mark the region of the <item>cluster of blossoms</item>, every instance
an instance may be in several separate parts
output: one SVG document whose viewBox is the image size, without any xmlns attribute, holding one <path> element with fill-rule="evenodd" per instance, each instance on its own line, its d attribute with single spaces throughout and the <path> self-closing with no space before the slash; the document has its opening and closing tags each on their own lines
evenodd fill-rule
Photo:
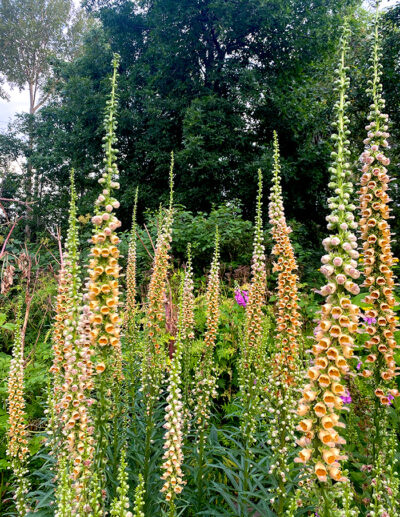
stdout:
<svg viewBox="0 0 400 517">
<path fill-rule="evenodd" d="M 390 181 L 387 168 L 391 160 L 384 154 L 388 144 L 388 114 L 381 113 L 386 103 L 382 97 L 380 53 L 378 17 L 375 26 L 375 33 L 371 63 L 372 80 L 369 81 L 370 87 L 368 91 L 373 101 L 368 119 L 369 123 L 366 127 L 368 135 L 364 141 L 365 149 L 360 158 L 362 169 L 360 196 L 361 217 L 360 222 L 361 238 L 363 242 L 364 284 L 370 290 L 364 301 L 370 306 L 365 315 L 368 319 L 366 331 L 371 337 L 364 345 L 369 352 L 366 358 L 367 367 L 362 372 L 365 377 L 374 375 L 375 393 L 383 405 L 389 405 L 392 398 L 399 395 L 394 381 L 397 374 L 394 353 L 396 349 L 395 332 L 398 325 L 392 308 L 395 304 L 394 291 L 395 281 L 392 268 L 394 259 L 391 248 L 391 230 L 388 220 L 390 216 L 389 202 L 391 201 L 388 193 Z"/>
<path fill-rule="evenodd" d="M 275 474 L 278 478 L 278 486 L 274 489 L 275 495 L 272 501 L 278 514 L 283 512 L 284 502 L 286 495 L 286 485 L 290 478 L 290 471 L 288 459 L 290 448 L 294 443 L 295 423 L 295 417 L 292 410 L 301 381 L 298 368 L 300 317 L 298 303 L 298 286 L 297 265 L 290 237 L 291 229 L 287 224 L 285 216 L 280 181 L 280 160 L 278 138 L 274 131 L 274 158 L 273 183 L 270 194 L 269 213 L 269 218 L 272 228 L 272 234 L 274 245 L 272 252 L 275 257 L 274 269 L 278 274 L 276 312 L 276 351 L 267 389 L 269 424 L 269 437 L 268 442 L 273 453 L 273 460 L 270 466 L 270 474 Z"/>
<path fill-rule="evenodd" d="M 187 252 L 187 260 L 183 285 L 182 290 L 182 296 L 181 311 L 178 328 L 180 337 L 182 344 L 182 385 L 184 408 L 185 417 L 184 422 L 186 427 L 186 431 L 189 431 L 190 423 L 190 412 L 189 403 L 191 367 L 191 345 L 195 336 L 194 331 L 195 326 L 194 311 L 195 298 L 194 297 L 194 288 L 193 273 L 191 253 L 191 247 L 188 243 Z"/>
<path fill-rule="evenodd" d="M 184 352 L 189 353 L 188 347 L 194 336 L 194 311 L 193 276 L 190 247 L 188 245 L 188 260 L 181 290 L 178 324 L 178 334 L 174 354 L 171 361 L 168 384 L 168 393 L 164 427 L 166 431 L 164 438 L 164 446 L 165 452 L 163 456 L 164 462 L 162 466 L 164 484 L 161 491 L 165 493 L 166 500 L 169 504 L 169 513 L 171 517 L 177 513 L 174 501 L 176 495 L 182 492 L 184 484 L 182 468 L 183 458 L 182 446 L 183 442 L 183 432 L 184 420 L 189 420 L 190 416 L 187 411 L 184 419 L 184 411 L 182 400 L 181 364 Z"/>
<path fill-rule="evenodd" d="M 265 256 L 262 217 L 262 177 L 261 170 L 258 170 L 258 189 L 252 263 L 252 277 L 247 298 L 244 291 L 239 291 L 243 304 L 246 308 L 244 336 L 241 351 L 239 370 L 239 387 L 241 400 L 243 407 L 243 417 L 241 423 L 241 429 L 248 446 L 255 441 L 255 432 L 260 409 L 260 395 L 263 366 L 263 321 L 264 317 L 262 309 L 265 304 L 266 282 Z M 236 299 L 238 302 L 238 292 L 236 292 Z"/>
<path fill-rule="evenodd" d="M 99 181 L 103 188 L 95 203 L 95 214 L 92 219 L 94 227 L 91 240 L 92 244 L 88 268 L 85 299 L 90 310 L 90 326 L 89 339 L 92 352 L 94 383 L 96 391 L 96 400 L 94 421 L 96 445 L 95 464 L 100 485 L 96 491 L 101 494 L 105 480 L 105 467 L 107 460 L 107 437 L 111 414 L 111 389 L 114 384 L 122 379 L 122 356 L 120 336 L 121 319 L 119 313 L 119 287 L 120 267 L 118 263 L 120 252 L 118 247 L 120 240 L 116 233 L 121 224 L 113 212 L 119 207 L 119 202 L 113 196 L 113 190 L 119 188 L 119 183 L 114 179 L 118 177 L 118 170 L 116 162 L 116 118 L 117 100 L 116 89 L 118 73 L 119 55 L 113 55 L 113 73 L 111 79 L 111 93 L 106 105 L 104 125 L 105 133 L 103 146 L 104 154 L 104 171 Z"/>
<path fill-rule="evenodd" d="M 132 224 L 129 244 L 127 268 L 126 273 L 126 302 L 124 323 L 124 327 L 129 337 L 131 337 L 135 323 L 137 285 L 136 284 L 136 269 L 137 255 L 136 244 L 137 240 L 136 236 L 137 226 L 136 222 L 138 197 L 138 187 L 135 192 L 134 206 L 132 220 Z"/>
<path fill-rule="evenodd" d="M 96 215 L 91 219 L 94 226 L 88 272 L 87 293 L 86 297 L 89 302 L 92 328 L 90 334 L 92 346 L 96 349 L 96 361 L 95 370 L 97 374 L 101 374 L 106 370 L 107 366 L 111 368 L 120 353 L 120 318 L 118 313 L 119 299 L 119 286 L 120 266 L 118 265 L 119 251 L 118 245 L 120 240 L 115 231 L 122 224 L 112 212 L 119 207 L 119 203 L 112 195 L 112 191 L 119 188 L 119 183 L 112 179 L 118 174 L 117 166 L 115 160 L 116 151 L 113 146 L 116 141 L 115 131 L 116 127 L 115 113 L 117 104 L 115 88 L 117 77 L 118 57 L 114 55 L 111 97 L 107 102 L 105 122 L 106 133 L 104 146 L 105 154 L 105 170 L 98 182 L 105 187 L 96 200 Z"/>
<path fill-rule="evenodd" d="M 168 390 L 167 403 L 164 427 L 166 431 L 164 438 L 164 446 L 165 452 L 163 456 L 164 462 L 162 466 L 164 484 L 162 488 L 170 508 L 169 515 L 175 515 L 176 510 L 174 501 L 176 494 L 181 494 L 184 484 L 182 468 L 183 458 L 182 448 L 184 424 L 186 424 L 185 433 L 189 425 L 190 415 L 187 407 L 188 399 L 188 392 L 182 394 L 181 381 L 182 360 L 185 369 L 186 381 L 183 386 L 187 390 L 189 383 L 190 357 L 190 344 L 194 336 L 194 308 L 193 275 L 190 244 L 187 251 L 188 259 L 185 274 L 182 282 L 178 323 L 178 334 L 175 346 L 175 351 L 171 361 L 168 384 Z M 185 399 L 185 408 L 183 403 Z"/>
<path fill-rule="evenodd" d="M 65 337 L 64 339 L 65 322 L 70 304 L 70 300 L 68 298 L 68 287 L 71 280 L 71 273 L 67 269 L 65 262 L 62 257 L 61 262 L 61 266 L 58 279 L 58 289 L 56 301 L 56 308 L 55 321 L 53 329 L 52 349 L 53 353 L 53 363 L 50 371 L 53 375 L 53 403 L 56 404 L 60 397 L 61 385 L 63 380 L 65 363 L 64 349 Z"/>
<path fill-rule="evenodd" d="M 15 493 L 14 497 L 17 511 L 19 517 L 25 516 L 29 512 L 29 507 L 27 501 L 27 494 L 29 490 L 29 482 L 27 476 L 28 471 L 26 467 L 27 458 L 29 454 L 27 434 L 25 406 L 24 391 L 24 370 L 23 347 L 22 324 L 21 318 L 22 302 L 22 297 L 18 307 L 16 323 L 16 330 L 12 352 L 8 381 L 8 395 L 7 402 L 9 418 L 9 427 L 7 435 L 7 456 L 10 458 L 11 468 L 15 477 Z"/>
<path fill-rule="evenodd" d="M 93 386 L 93 367 L 89 336 L 90 328 L 90 312 L 87 306 L 82 308 L 82 304 L 78 247 L 78 233 L 76 215 L 76 195 L 74 183 L 74 174 L 72 170 L 71 175 L 71 196 L 68 233 L 66 242 L 65 269 L 68 273 L 67 298 L 70 302 L 65 313 L 63 337 L 63 352 L 64 362 L 62 383 L 59 388 L 60 392 L 54 406 L 55 412 L 61 425 L 61 432 L 63 436 L 63 447 L 58 453 L 66 456 L 64 467 L 68 472 L 73 483 L 69 491 L 71 507 L 83 508 L 91 473 L 90 468 L 92 462 L 94 450 L 93 426 L 91 421 L 90 408 L 93 402 L 90 396 Z M 66 491 L 61 482 L 61 470 L 62 464 L 60 464 L 59 473 L 60 481 L 58 486 L 61 491 Z M 59 508 L 55 515 L 59 515 L 63 510 Z M 55 372 L 55 384 L 58 378 L 58 372 Z"/>
<path fill-rule="evenodd" d="M 322 287 L 321 292 L 326 299 L 321 312 L 321 319 L 315 335 L 316 343 L 312 346 L 313 362 L 307 373 L 309 382 L 303 389 L 297 412 L 302 419 L 297 427 L 304 435 L 297 441 L 301 448 L 296 461 L 304 463 L 312 461 L 316 478 L 325 483 L 329 477 L 336 481 L 345 480 L 340 467 L 340 462 L 343 458 L 338 447 L 346 442 L 337 431 L 337 427 L 344 427 L 339 415 L 343 404 L 342 396 L 346 393 L 345 386 L 341 383 L 342 375 L 347 373 L 349 369 L 348 360 L 353 356 L 354 335 L 357 331 L 359 308 L 352 304 L 350 296 L 359 292 L 359 286 L 354 282 L 360 275 L 357 266 L 357 238 L 352 231 L 357 227 L 353 213 L 355 208 L 350 199 L 353 188 L 350 180 L 349 149 L 348 132 L 347 125 L 349 120 L 345 113 L 347 102 L 346 92 L 349 82 L 346 73 L 345 60 L 349 29 L 345 27 L 341 43 L 340 63 L 337 72 L 336 88 L 339 98 L 335 106 L 338 121 L 333 124 L 337 131 L 332 136 L 336 149 L 332 154 L 334 161 L 330 169 L 331 181 L 329 185 L 335 195 L 328 200 L 331 213 L 327 218 L 328 228 L 333 233 L 322 242 L 327 253 L 322 258 L 321 272 L 326 276 L 328 283 Z"/>
<path fill-rule="evenodd" d="M 293 373 L 298 355 L 298 343 L 301 323 L 298 302 L 298 285 L 297 264 L 290 238 L 291 228 L 287 225 L 284 211 L 280 178 L 279 144 L 276 132 L 274 132 L 274 182 L 271 189 L 269 209 L 269 219 L 272 226 L 272 235 L 274 242 L 272 253 L 276 258 L 273 268 L 273 272 L 278 272 L 277 300 L 276 306 L 277 310 L 277 333 L 276 337 L 279 348 L 276 359 L 280 376 L 284 376 L 287 383 L 293 383 Z"/>
<path fill-rule="evenodd" d="M 217 334 L 220 310 L 219 303 L 220 305 L 219 250 L 219 235 L 217 229 L 215 240 L 215 248 L 206 292 L 207 308 L 206 332 L 204 338 L 205 350 L 201 361 L 197 368 L 195 376 L 195 386 L 193 392 L 195 402 L 194 413 L 197 432 L 201 439 L 204 439 L 204 432 L 207 428 L 210 415 L 211 405 L 212 398 L 216 396 L 216 380 L 213 365 L 213 357 Z"/>
<path fill-rule="evenodd" d="M 168 382 L 168 393 L 164 427 L 166 430 L 164 437 L 164 451 L 162 468 L 163 472 L 162 477 L 164 484 L 161 491 L 165 493 L 165 498 L 170 506 L 170 514 L 173 514 L 175 495 L 181 493 L 184 485 L 182 467 L 183 459 L 182 446 L 183 410 L 181 386 L 181 367 L 182 349 L 181 332 L 179 332 L 173 357 L 171 363 Z M 183 329 L 183 322 L 181 319 L 179 328 Z M 183 316 L 183 311 L 181 310 L 181 317 Z"/>
<path fill-rule="evenodd" d="M 172 235 L 173 213 L 173 178 L 174 156 L 171 152 L 170 181 L 170 201 L 168 209 L 159 222 L 159 227 L 153 264 L 153 269 L 148 290 L 146 309 L 146 326 L 148 338 L 147 343 L 147 348 L 143 360 L 143 388 L 149 412 L 154 402 L 158 397 L 158 395 L 166 362 L 166 352 L 162 345 L 164 342 L 162 338 L 165 330 L 165 307 L 167 280 L 170 256 L 169 258 L 169 253 L 171 245 Z"/>
</svg>

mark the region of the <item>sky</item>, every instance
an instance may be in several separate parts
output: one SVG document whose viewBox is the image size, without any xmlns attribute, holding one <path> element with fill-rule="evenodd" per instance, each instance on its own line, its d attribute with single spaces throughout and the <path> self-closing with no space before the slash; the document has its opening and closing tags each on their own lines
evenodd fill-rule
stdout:
<svg viewBox="0 0 400 517">
<path fill-rule="evenodd" d="M 10 97 L 10 101 L 8 102 L 0 98 L 0 130 L 5 129 L 12 118 L 16 113 L 25 112 L 29 110 L 29 98 L 27 90 L 21 91 L 15 88 L 13 89 L 6 85 L 4 89 L 6 90 Z M 398 0 L 383 0 L 381 6 L 383 8 L 395 5 L 400 1 Z M 79 0 L 74 0 L 75 5 L 79 6 Z M 365 1 L 367 5 L 371 2 Z"/>
</svg>

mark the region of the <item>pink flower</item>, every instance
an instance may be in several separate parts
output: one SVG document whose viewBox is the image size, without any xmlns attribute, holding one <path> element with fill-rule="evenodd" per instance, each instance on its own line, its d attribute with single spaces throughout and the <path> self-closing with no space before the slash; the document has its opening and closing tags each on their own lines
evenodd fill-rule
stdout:
<svg viewBox="0 0 400 517">
<path fill-rule="evenodd" d="M 235 299 L 239 306 L 246 308 L 248 301 L 248 292 L 246 291 L 242 291 L 239 289 L 238 288 L 235 292 Z"/>
</svg>

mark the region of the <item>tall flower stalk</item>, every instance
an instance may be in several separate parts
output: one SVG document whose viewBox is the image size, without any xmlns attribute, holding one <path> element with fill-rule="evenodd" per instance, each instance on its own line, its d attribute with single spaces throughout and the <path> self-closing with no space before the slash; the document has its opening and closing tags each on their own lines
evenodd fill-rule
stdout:
<svg viewBox="0 0 400 517">
<path fill-rule="evenodd" d="M 24 390 L 24 369 L 22 325 L 22 298 L 21 296 L 17 309 L 16 328 L 12 352 L 12 356 L 8 380 L 8 393 L 7 404 L 9 419 L 9 426 L 7 434 L 7 451 L 15 481 L 15 488 L 14 499 L 18 517 L 24 517 L 29 511 L 29 505 L 27 497 L 30 486 L 28 478 L 27 461 L 29 454 L 27 432 Z"/>
<path fill-rule="evenodd" d="M 272 252 L 275 258 L 273 271 L 278 273 L 276 311 L 276 332 L 275 337 L 276 351 L 267 388 L 269 412 L 271 416 L 269 438 L 273 456 L 269 473 L 277 475 L 278 485 L 274 491 L 276 495 L 273 501 L 278 515 L 283 514 L 285 501 L 287 499 L 286 486 L 290 478 L 290 447 L 295 441 L 294 434 L 296 422 L 292 410 L 296 403 L 298 389 L 302 385 L 299 373 L 299 347 L 301 322 L 298 301 L 298 285 L 297 264 L 290 238 L 291 229 L 287 224 L 284 211 L 280 176 L 281 172 L 279 147 L 277 133 L 274 131 L 274 159 L 273 184 L 271 188 L 269 208 L 269 218 L 272 229 L 272 236 L 274 244 Z"/>
<path fill-rule="evenodd" d="M 187 310 L 187 298 L 189 293 L 185 291 L 190 283 L 191 268 L 187 268 L 185 276 L 182 282 L 178 327 L 178 333 L 175 345 L 175 349 L 170 366 L 168 382 L 168 386 L 167 405 L 165 409 L 165 420 L 164 427 L 166 430 L 164 437 L 164 451 L 162 469 L 163 472 L 162 477 L 164 484 L 161 491 L 163 492 L 168 505 L 168 517 L 176 517 L 177 513 L 175 502 L 176 495 L 182 492 L 184 484 L 182 467 L 183 461 L 183 453 L 182 449 L 183 441 L 183 432 L 184 416 L 181 375 L 182 365 L 182 354 L 188 331 L 188 317 L 190 325 L 190 315 Z"/>
<path fill-rule="evenodd" d="M 266 282 L 266 276 L 262 214 L 262 172 L 258 170 L 258 188 L 252 266 L 252 277 L 246 306 L 244 336 L 241 348 L 241 354 L 239 366 L 239 384 L 241 402 L 243 409 L 241 429 L 247 452 L 255 440 L 255 432 L 260 411 L 260 395 L 264 357 L 262 346 L 263 342 L 263 313 L 262 309 L 265 304 Z"/>
<path fill-rule="evenodd" d="M 298 301 L 298 283 L 297 264 L 290 238 L 291 229 L 287 224 L 283 204 L 280 174 L 281 169 L 280 162 L 278 136 L 274 131 L 274 172 L 273 185 L 271 189 L 269 209 L 269 216 L 272 227 L 272 235 L 274 243 L 272 253 L 275 257 L 273 271 L 278 273 L 277 298 L 276 306 L 277 314 L 276 322 L 277 326 L 276 340 L 278 344 L 278 353 L 276 358 L 278 374 L 286 384 L 292 384 L 294 374 L 297 364 L 299 349 L 300 329 L 301 325 Z"/>
<path fill-rule="evenodd" d="M 326 299 L 322 307 L 319 325 L 315 331 L 315 343 L 312 348 L 313 362 L 307 373 L 308 383 L 303 390 L 297 411 L 301 419 L 298 428 L 304 435 L 297 441 L 301 448 L 296 461 L 311 465 L 322 496 L 326 495 L 325 484 L 328 480 L 341 481 L 346 479 L 341 470 L 342 455 L 338 447 L 345 442 L 337 430 L 345 425 L 340 420 L 340 413 L 343 403 L 341 396 L 346 395 L 342 377 L 350 370 L 348 360 L 353 356 L 354 338 L 357 331 L 359 309 L 351 301 L 351 296 L 359 293 L 359 286 L 354 282 L 360 275 L 357 266 L 357 238 L 353 232 L 357 227 L 353 213 L 355 207 L 351 202 L 353 186 L 350 180 L 351 173 L 349 161 L 349 131 L 347 127 L 349 120 L 345 112 L 348 104 L 346 92 L 349 84 L 345 60 L 348 47 L 349 28 L 345 25 L 341 40 L 340 57 L 335 90 L 338 96 L 335 108 L 337 120 L 334 124 L 335 132 L 332 136 L 336 149 L 332 152 L 333 163 L 330 168 L 331 178 L 329 185 L 334 195 L 328 200 L 331 213 L 327 216 L 328 228 L 332 234 L 322 242 L 327 253 L 321 259 L 323 265 L 321 271 L 327 279 L 327 284 L 321 288 L 321 293 Z"/>
<path fill-rule="evenodd" d="M 115 54 L 112 61 L 113 69 L 111 80 L 111 93 L 106 105 L 104 126 L 105 130 L 104 143 L 104 172 L 98 182 L 104 187 L 95 204 L 96 208 L 92 221 L 94 225 L 92 245 L 88 270 L 87 297 L 89 303 L 91 328 L 90 333 L 91 347 L 94 353 L 93 357 L 96 393 L 95 420 L 96 443 L 95 466 L 99 480 L 104 483 L 105 470 L 108 441 L 107 437 L 111 415 L 111 388 L 122 376 L 122 358 L 120 336 L 120 328 L 121 320 L 118 309 L 119 305 L 119 284 L 120 268 L 118 261 L 120 253 L 118 246 L 120 240 L 115 231 L 121 224 L 113 212 L 119 207 L 119 203 L 113 195 L 113 191 L 119 188 L 119 184 L 115 179 L 119 176 L 116 161 L 116 123 L 117 96 L 116 91 L 118 74 L 119 56 Z"/>
<path fill-rule="evenodd" d="M 219 233 L 217 227 L 215 237 L 215 247 L 208 282 L 206 295 L 207 309 L 207 313 L 206 330 L 204 338 L 204 342 L 205 348 L 200 362 L 197 366 L 195 377 L 195 386 L 193 391 L 194 401 L 194 424 L 196 431 L 197 448 L 198 446 L 196 481 L 198 500 L 198 508 L 202 508 L 204 501 L 204 479 L 205 457 L 205 447 L 211 411 L 212 400 L 216 395 L 216 376 L 213 359 L 216 342 L 220 311 L 219 246 Z"/>
<path fill-rule="evenodd" d="M 137 229 L 137 215 L 138 193 L 138 187 L 135 192 L 134 204 L 128 254 L 128 261 L 126 275 L 126 302 L 124 324 L 127 339 L 129 340 L 134 334 L 136 321 L 135 322 L 135 317 L 137 309 L 136 294 L 137 296 L 137 281 L 136 277 L 137 261 L 137 239 L 136 235 Z"/>
<path fill-rule="evenodd" d="M 182 344 L 182 386 L 185 416 L 185 424 L 189 427 L 190 422 L 189 407 L 191 372 L 191 348 L 194 337 L 195 320 L 194 313 L 194 304 L 195 304 L 192 260 L 191 251 L 191 244 L 187 245 L 187 259 L 184 278 L 180 320 L 179 331 Z"/>
<path fill-rule="evenodd" d="M 146 494 L 149 487 L 149 482 L 151 451 L 151 442 L 155 426 L 154 413 L 159 396 L 162 382 L 167 362 L 167 352 L 165 344 L 166 323 L 165 306 L 168 272 L 170 258 L 169 254 L 172 237 L 173 211 L 173 178 L 174 156 L 171 152 L 171 162 L 169 174 L 170 188 L 170 202 L 165 214 L 160 217 L 158 234 L 153 265 L 153 271 L 151 277 L 147 296 L 145 329 L 146 333 L 146 345 L 143 356 L 142 367 L 142 386 L 146 415 L 146 430 L 143 474 Z"/>
<path fill-rule="evenodd" d="M 61 257 L 61 265 L 58 278 L 58 289 L 56 301 L 56 311 L 53 332 L 52 348 L 53 354 L 53 362 L 50 371 L 53 375 L 53 392 L 52 403 L 55 404 L 59 401 L 61 392 L 61 386 L 63 381 L 65 364 L 64 351 L 64 341 L 65 321 L 67 318 L 67 314 L 70 301 L 67 297 L 68 289 L 68 284 L 70 280 L 70 272 L 67 271 L 65 263 L 64 257 Z M 54 428 L 50 430 L 54 433 Z"/>
<path fill-rule="evenodd" d="M 64 516 L 68 507 L 77 512 L 81 511 L 87 502 L 89 495 L 89 485 L 94 448 L 93 427 L 90 412 L 90 407 L 93 402 L 91 395 L 93 387 L 93 374 L 92 353 L 89 336 L 89 307 L 82 307 L 82 300 L 79 258 L 79 240 L 76 213 L 76 195 L 74 179 L 74 170 L 71 174 L 69 224 L 65 250 L 65 270 L 68 281 L 65 294 L 68 301 L 65 315 L 63 336 L 63 363 L 62 382 L 58 396 L 55 402 L 55 412 L 59 422 L 62 440 L 58 452 L 59 459 L 57 467 L 58 481 L 56 492 L 57 506 L 55 515 Z"/>
<path fill-rule="evenodd" d="M 368 287 L 369 293 L 364 300 L 370 307 L 365 314 L 368 323 L 366 331 L 371 337 L 364 345 L 367 350 L 366 367 L 362 372 L 365 377 L 372 376 L 377 402 L 375 421 L 378 435 L 380 426 L 379 405 L 388 406 L 393 398 L 399 395 L 395 380 L 397 371 L 394 354 L 398 346 L 395 340 L 395 333 L 397 329 L 397 323 L 393 309 L 395 302 L 394 294 L 395 280 L 393 270 L 394 259 L 391 246 L 390 207 L 389 187 L 391 180 L 387 168 L 390 162 L 385 152 L 389 148 L 388 115 L 383 113 L 385 102 L 382 96 L 381 78 L 382 74 L 378 2 L 376 12 L 370 71 L 371 75 L 368 92 L 372 101 L 368 118 L 369 122 L 366 127 L 368 134 L 364 141 L 365 149 L 360 158 L 362 169 L 360 196 L 361 217 L 360 222 L 361 237 L 363 244 L 364 286 Z M 374 449 L 378 442 L 378 436 L 374 442 Z"/>
<path fill-rule="evenodd" d="M 69 336 L 68 324 L 76 324 L 76 319 L 72 322 L 70 322 L 71 312 L 73 310 L 75 318 L 77 317 L 76 311 L 80 289 L 78 245 L 78 232 L 76 218 L 76 196 L 74 176 L 74 170 L 71 168 L 70 177 L 70 200 L 68 230 L 65 246 L 65 251 L 64 256 L 60 256 L 61 264 L 59 275 L 55 320 L 53 330 L 53 362 L 50 371 L 53 375 L 53 396 L 49 403 L 52 405 L 51 412 L 53 415 L 60 412 L 60 401 L 62 397 L 62 386 L 64 382 L 66 363 L 66 353 L 71 350 L 71 343 L 66 343 L 66 336 Z M 57 435 L 60 429 L 59 424 L 54 418 L 50 418 L 48 428 L 49 434 L 53 434 L 52 439 L 54 451 L 55 453 L 57 448 Z"/>
</svg>

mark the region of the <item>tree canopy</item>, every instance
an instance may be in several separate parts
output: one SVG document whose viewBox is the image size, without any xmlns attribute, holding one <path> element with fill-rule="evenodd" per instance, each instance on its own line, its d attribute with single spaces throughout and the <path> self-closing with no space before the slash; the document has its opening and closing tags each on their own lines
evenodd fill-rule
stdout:
<svg viewBox="0 0 400 517">
<path fill-rule="evenodd" d="M 274 128 L 279 133 L 283 159 L 283 189 L 287 198 L 288 216 L 304 224 L 312 238 L 324 224 L 327 170 L 331 149 L 329 138 L 332 107 L 332 86 L 340 28 L 347 15 L 352 29 L 350 75 L 355 79 L 351 93 L 352 127 L 358 129 L 368 106 L 365 95 L 366 79 L 360 71 L 367 61 L 366 28 L 368 17 L 358 0 L 291 1 L 283 0 L 211 0 L 95 1 L 87 0 L 84 7 L 96 21 L 87 32 L 84 47 L 72 60 L 58 59 L 52 66 L 56 93 L 35 118 L 35 142 L 31 160 L 43 184 L 35 208 L 48 223 L 60 221 L 65 203 L 69 168 L 74 166 L 82 213 L 89 211 L 94 183 L 101 165 L 101 122 L 108 83 L 109 63 L 113 51 L 121 54 L 120 109 L 118 130 L 122 200 L 121 218 L 125 227 L 129 224 L 134 191 L 140 184 L 142 208 L 157 209 L 167 192 L 169 153 L 174 149 L 176 157 L 176 200 L 190 210 L 209 210 L 212 206 L 236 199 L 241 200 L 244 216 L 251 215 L 256 188 L 256 171 L 260 166 L 268 179 L 272 160 L 270 144 Z M 389 86 L 388 108 L 391 118 L 397 121 L 400 111 L 394 92 L 398 87 L 397 53 L 384 51 L 385 80 Z M 398 12 L 396 8 L 387 13 L 384 34 L 385 49 L 399 48 Z"/>
</svg>

